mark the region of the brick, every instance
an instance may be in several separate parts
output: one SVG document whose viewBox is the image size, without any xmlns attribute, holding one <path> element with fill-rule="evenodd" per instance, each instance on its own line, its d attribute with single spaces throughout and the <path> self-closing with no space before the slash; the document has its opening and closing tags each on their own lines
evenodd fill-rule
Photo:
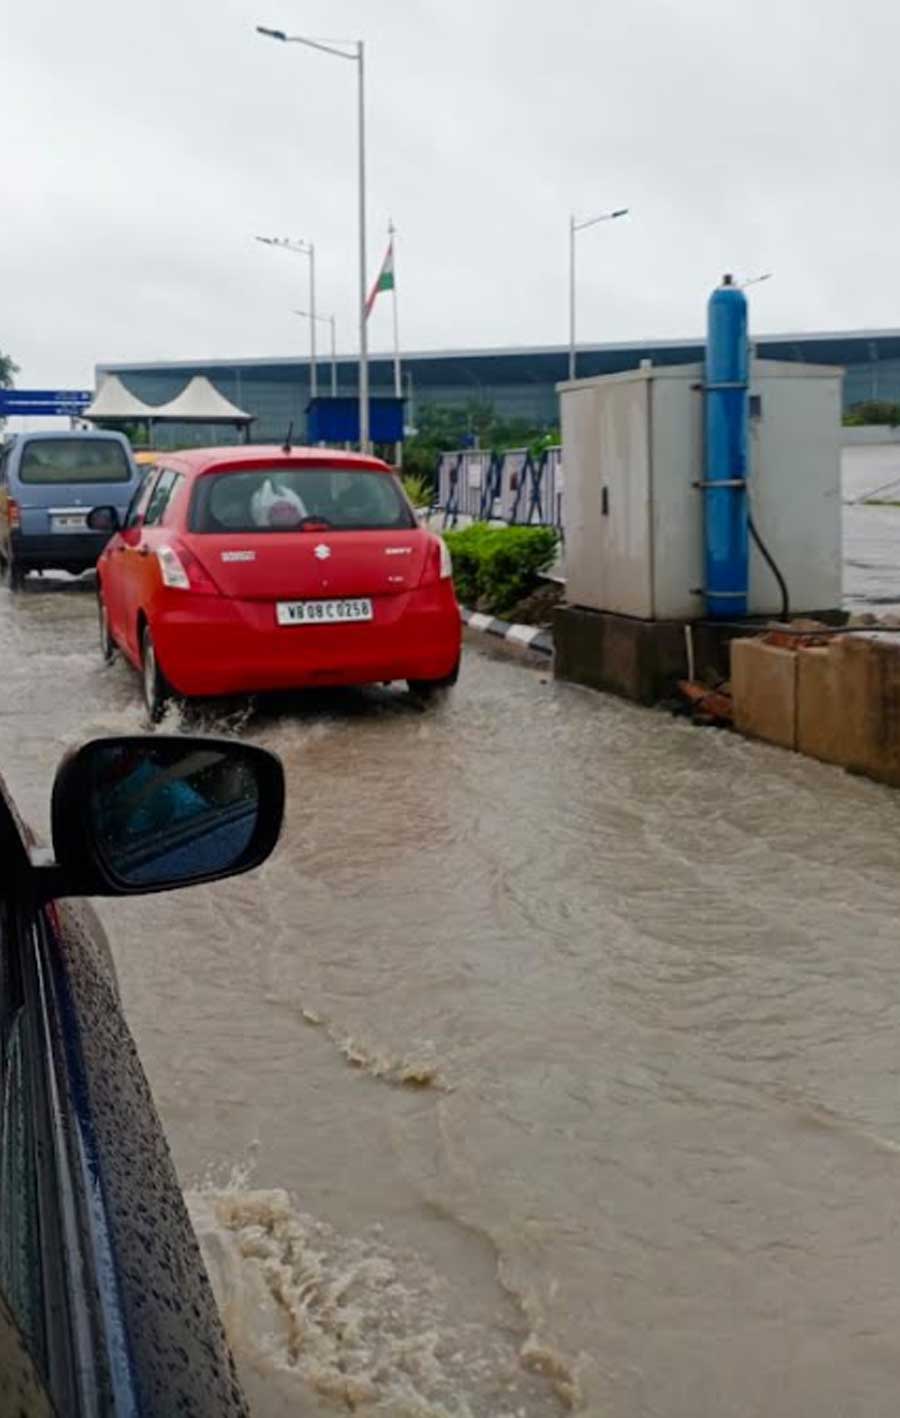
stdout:
<svg viewBox="0 0 900 1418">
<path fill-rule="evenodd" d="M 880 673 L 876 641 L 858 636 L 847 636 L 839 639 L 832 647 L 839 682 L 846 745 L 844 762 L 850 770 L 878 777 L 879 760 Z"/>
<path fill-rule="evenodd" d="M 895 642 L 847 636 L 841 640 L 838 647 L 848 714 L 855 728 L 854 752 L 849 766 L 887 784 L 900 787 L 900 646 Z"/>
<path fill-rule="evenodd" d="M 839 638 L 827 648 L 798 651 L 797 703 L 798 749 L 827 762 L 834 763 L 893 786 L 900 786 L 900 645 L 851 635 Z"/>
<path fill-rule="evenodd" d="M 823 647 L 798 649 L 797 657 L 797 750 L 825 762 L 847 767 L 860 757 L 860 738 L 858 718 L 854 720 L 844 689 L 841 658 L 837 646 L 830 645 Z"/>
<path fill-rule="evenodd" d="M 757 639 L 733 640 L 731 647 L 731 683 L 736 728 L 746 735 L 792 749 L 796 748 L 797 710 L 797 656 L 793 651 L 768 645 Z"/>
</svg>

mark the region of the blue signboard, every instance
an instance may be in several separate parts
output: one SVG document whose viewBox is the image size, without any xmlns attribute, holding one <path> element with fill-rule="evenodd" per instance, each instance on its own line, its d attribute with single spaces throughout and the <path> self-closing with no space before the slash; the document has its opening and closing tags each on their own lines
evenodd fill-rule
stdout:
<svg viewBox="0 0 900 1418">
<path fill-rule="evenodd" d="M 78 415 L 92 402 L 94 395 L 91 391 L 69 390 L 44 390 L 0 389 L 0 418 L 15 415 Z"/>
<path fill-rule="evenodd" d="M 307 404 L 307 439 L 309 444 L 359 442 L 359 398 L 351 397 L 320 397 Z M 394 443 L 402 441 L 404 434 L 404 399 L 392 397 L 372 397 L 369 402 L 370 438 L 373 443 Z"/>
</svg>

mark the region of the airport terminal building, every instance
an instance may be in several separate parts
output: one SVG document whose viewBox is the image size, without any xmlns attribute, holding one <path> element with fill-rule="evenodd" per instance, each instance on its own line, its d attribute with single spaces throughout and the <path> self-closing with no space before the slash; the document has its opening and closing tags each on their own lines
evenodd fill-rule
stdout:
<svg viewBox="0 0 900 1418">
<path fill-rule="evenodd" d="M 403 355 L 404 392 L 407 397 L 407 424 L 415 426 L 416 410 L 426 402 L 461 407 L 473 401 L 488 402 L 503 416 L 523 418 L 536 425 L 552 427 L 558 423 L 556 384 L 567 377 L 568 353 L 564 346 L 411 353 Z M 225 397 L 254 417 L 252 439 L 262 441 L 282 439 L 292 421 L 296 435 L 302 437 L 310 391 L 310 360 L 302 358 L 221 359 L 184 362 L 97 364 L 97 381 L 114 372 L 137 397 L 154 406 L 176 397 L 193 375 L 205 375 Z M 845 369 L 844 408 L 869 399 L 900 401 L 900 330 L 761 336 L 754 341 L 756 352 L 762 358 L 841 366 Z M 703 342 L 693 341 L 638 342 L 578 347 L 579 377 L 625 371 L 647 360 L 660 365 L 689 363 L 703 358 Z M 389 355 L 375 355 L 370 358 L 371 394 L 393 395 L 393 365 Z M 336 360 L 338 393 L 345 396 L 357 392 L 357 368 L 354 356 Z M 165 430 L 166 443 L 209 442 L 209 431 L 185 426 Z M 317 364 L 319 394 L 331 392 L 331 360 L 323 357 Z M 231 441 L 238 436 L 233 428 L 222 430 L 222 441 Z"/>
</svg>

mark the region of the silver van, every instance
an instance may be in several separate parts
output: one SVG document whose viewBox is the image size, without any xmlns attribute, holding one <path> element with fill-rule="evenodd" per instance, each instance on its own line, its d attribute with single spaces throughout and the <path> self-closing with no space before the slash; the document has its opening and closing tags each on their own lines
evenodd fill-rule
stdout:
<svg viewBox="0 0 900 1418">
<path fill-rule="evenodd" d="M 116 506 L 121 522 L 141 477 L 126 436 L 114 431 L 64 431 L 15 434 L 0 446 L 0 565 L 9 588 L 18 589 L 29 571 L 49 569 L 78 573 L 93 567 L 110 534 L 87 529 L 86 514 L 99 503 Z"/>
</svg>

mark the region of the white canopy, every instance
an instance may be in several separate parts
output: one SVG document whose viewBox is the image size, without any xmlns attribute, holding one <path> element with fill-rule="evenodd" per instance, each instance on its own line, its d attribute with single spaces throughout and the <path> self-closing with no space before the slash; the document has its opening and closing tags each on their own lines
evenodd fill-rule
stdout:
<svg viewBox="0 0 900 1418">
<path fill-rule="evenodd" d="M 132 394 L 116 375 L 108 375 L 104 380 L 91 403 L 80 416 L 87 419 L 105 419 L 120 420 L 145 419 L 154 417 L 158 411 Z"/>
<path fill-rule="evenodd" d="M 254 417 L 241 410 L 218 391 L 208 378 L 198 375 L 193 377 L 179 395 L 167 403 L 149 411 L 154 419 L 187 422 L 193 421 L 206 422 L 250 423 Z"/>
</svg>

